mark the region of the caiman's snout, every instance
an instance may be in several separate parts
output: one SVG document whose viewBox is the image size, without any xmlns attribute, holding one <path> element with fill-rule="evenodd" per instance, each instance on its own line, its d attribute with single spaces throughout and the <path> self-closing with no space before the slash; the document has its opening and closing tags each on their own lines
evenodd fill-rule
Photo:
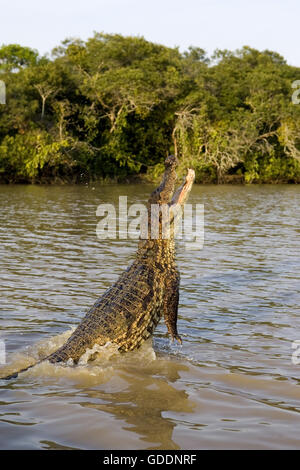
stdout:
<svg viewBox="0 0 300 470">
<path fill-rule="evenodd" d="M 158 205 L 167 204 L 171 205 L 176 204 L 183 205 L 186 200 L 191 189 L 195 178 L 195 174 L 193 170 L 189 169 L 186 177 L 183 184 L 174 192 L 175 183 L 177 178 L 175 169 L 178 164 L 178 160 L 176 156 L 171 155 L 166 158 L 165 163 L 165 170 L 163 180 L 158 188 L 154 190 L 150 197 L 148 201 L 149 208 L 153 204 L 160 204 Z M 172 199 L 170 203 L 171 197 Z"/>
<path fill-rule="evenodd" d="M 166 159 L 165 162 L 165 166 L 166 168 L 174 166 L 175 168 L 178 164 L 178 159 L 177 157 L 173 155 L 169 155 Z"/>
</svg>

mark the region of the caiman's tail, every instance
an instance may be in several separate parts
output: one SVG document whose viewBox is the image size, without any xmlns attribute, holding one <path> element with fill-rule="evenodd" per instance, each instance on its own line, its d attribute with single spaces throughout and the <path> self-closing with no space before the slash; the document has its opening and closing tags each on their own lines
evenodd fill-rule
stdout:
<svg viewBox="0 0 300 470">
<path fill-rule="evenodd" d="M 10 374 L 6 376 L 2 377 L 0 375 L 0 380 L 9 380 L 15 378 L 17 378 L 19 374 L 26 371 L 40 363 L 48 360 L 52 363 L 63 362 L 61 361 L 66 360 L 68 359 L 67 355 L 66 357 L 63 357 L 57 353 L 59 353 L 60 349 L 59 349 L 53 353 L 34 363 L 28 366 Z"/>
<path fill-rule="evenodd" d="M 28 367 L 21 369 L 6 376 L 2 377 L 0 377 L 1 380 L 8 380 L 12 379 L 17 378 L 19 374 L 28 370 L 38 364 L 40 361 L 33 364 L 28 366 Z"/>
</svg>

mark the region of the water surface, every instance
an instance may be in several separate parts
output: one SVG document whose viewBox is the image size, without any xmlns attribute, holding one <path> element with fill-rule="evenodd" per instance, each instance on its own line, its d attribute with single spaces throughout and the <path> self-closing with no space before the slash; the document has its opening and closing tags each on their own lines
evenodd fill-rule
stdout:
<svg viewBox="0 0 300 470">
<path fill-rule="evenodd" d="M 194 186 L 189 202 L 205 204 L 205 244 L 202 250 L 186 251 L 183 241 L 177 243 L 177 260 L 182 275 L 178 327 L 184 345 L 171 344 L 166 335 L 166 326 L 161 322 L 154 336 L 138 351 L 123 356 L 109 348 L 93 363 L 83 363 L 76 367 L 41 364 L 8 382 L 0 380 L 0 447 L 14 449 L 67 448 L 96 449 L 299 448 L 300 422 L 300 365 L 292 364 L 292 342 L 300 340 L 299 291 L 299 218 L 300 186 Z M 12 370 L 46 355 L 64 341 L 96 299 L 110 286 L 133 259 L 137 244 L 135 240 L 98 240 L 96 236 L 96 208 L 101 203 L 118 203 L 118 195 L 128 195 L 128 203 L 145 202 L 152 187 L 139 185 L 79 186 L 20 186 L 0 186 L 1 225 L 0 230 L 0 312 L 1 338 L 5 341 L 8 364 L 1 370 Z"/>
</svg>

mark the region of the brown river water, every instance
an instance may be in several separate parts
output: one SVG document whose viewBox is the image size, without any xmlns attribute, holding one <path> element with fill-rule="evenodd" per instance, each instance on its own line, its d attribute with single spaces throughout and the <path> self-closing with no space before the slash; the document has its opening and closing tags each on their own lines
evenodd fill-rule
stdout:
<svg viewBox="0 0 300 470">
<path fill-rule="evenodd" d="M 0 449 L 253 449 L 300 448 L 300 355 L 296 353 L 300 347 L 299 238 L 300 186 L 196 186 L 192 190 L 189 202 L 204 204 L 205 220 L 205 242 L 202 250 L 188 250 L 180 239 L 177 244 L 177 259 L 181 274 L 181 285 L 178 328 L 183 340 L 183 345 L 170 343 L 162 320 L 153 337 L 140 350 L 121 355 L 110 345 L 104 348 L 94 362 L 88 362 L 84 357 L 78 366 L 41 363 L 11 381 L 0 380 Z M 91 305 L 117 278 L 133 259 L 137 244 L 136 240 L 99 240 L 96 235 L 96 208 L 101 203 L 118 203 L 118 195 L 128 195 L 128 204 L 145 202 L 152 187 L 147 185 L 27 186 L 0 186 L 1 225 L 0 230 L 0 335 L 2 348 L 6 349 L 6 363 L 0 366 L 0 375 L 20 368 L 46 355 L 63 343 Z"/>
</svg>

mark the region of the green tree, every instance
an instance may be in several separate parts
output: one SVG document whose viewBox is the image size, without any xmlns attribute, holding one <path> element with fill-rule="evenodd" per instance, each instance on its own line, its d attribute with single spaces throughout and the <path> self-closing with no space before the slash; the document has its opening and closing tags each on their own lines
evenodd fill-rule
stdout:
<svg viewBox="0 0 300 470">
<path fill-rule="evenodd" d="M 10 44 L 8 45 L 3 45 L 0 49 L 0 70 L 7 72 L 17 71 L 25 67 L 33 66 L 37 63 L 38 59 L 38 51 L 32 49 L 28 47 L 23 47 L 17 44 Z"/>
</svg>

